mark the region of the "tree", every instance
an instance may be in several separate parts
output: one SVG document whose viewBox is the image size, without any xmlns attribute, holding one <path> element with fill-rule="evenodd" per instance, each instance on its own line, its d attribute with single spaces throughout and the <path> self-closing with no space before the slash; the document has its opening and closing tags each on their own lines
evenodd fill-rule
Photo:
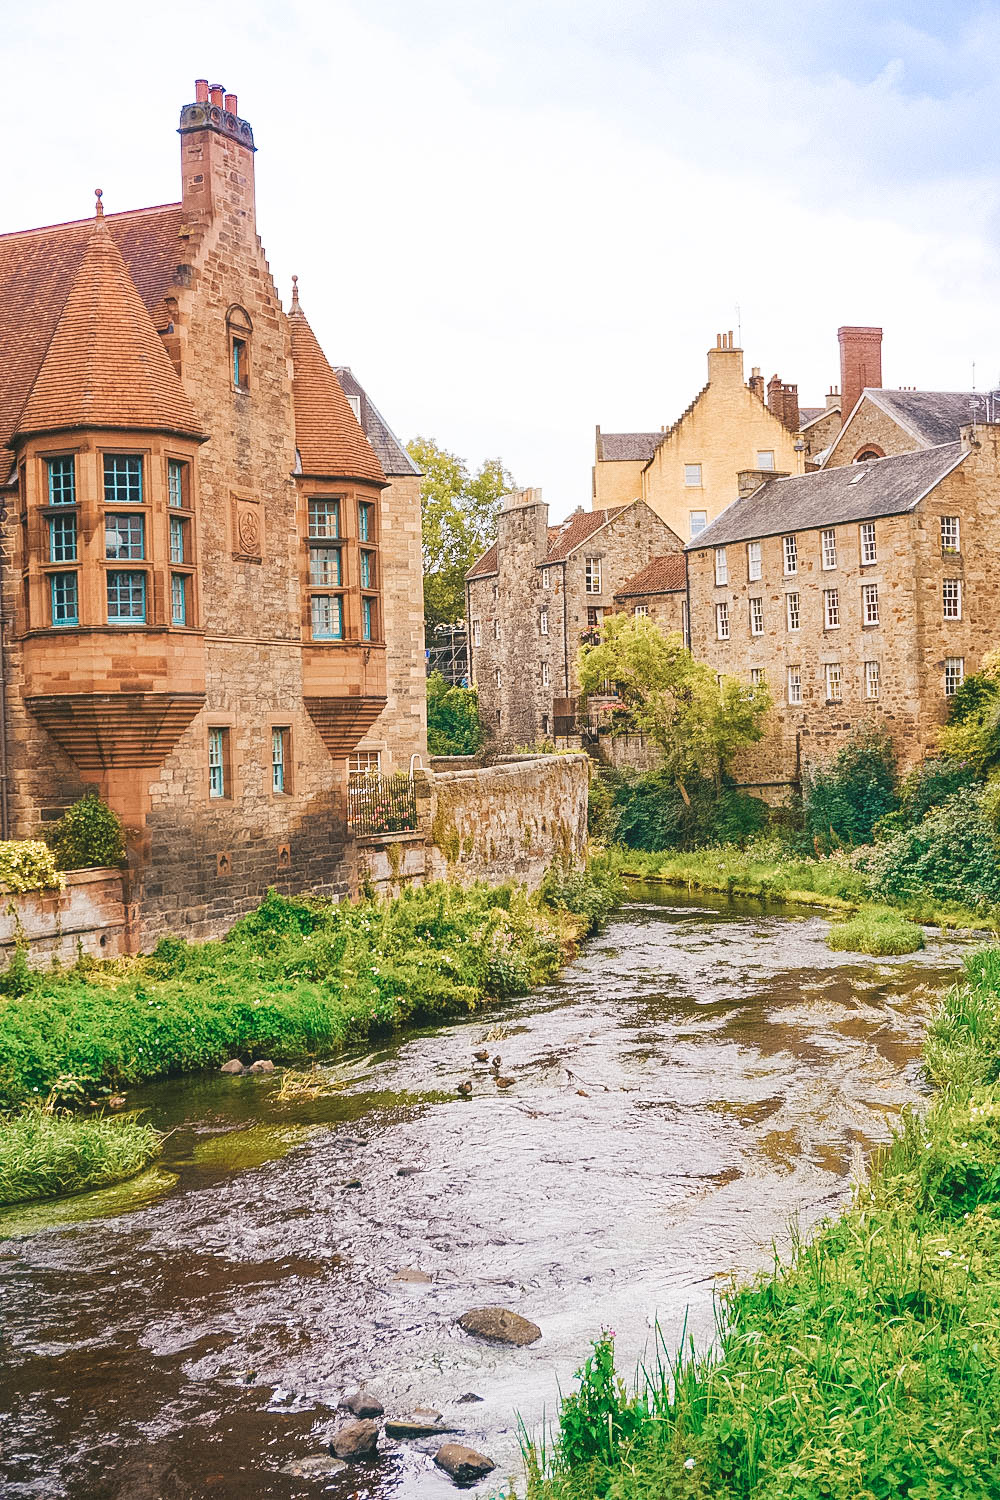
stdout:
<svg viewBox="0 0 1000 1500">
<path fill-rule="evenodd" d="M 944 755 L 973 766 L 978 774 L 985 775 L 1000 769 L 1000 651 L 985 655 L 979 672 L 968 676 L 950 699 L 948 723 L 939 732 L 939 747 Z"/>
<path fill-rule="evenodd" d="M 431 755 L 439 756 L 475 754 L 483 745 L 483 736 L 478 709 L 478 697 L 475 690 L 449 686 L 441 672 L 431 672 L 427 679 L 428 749 Z"/>
<path fill-rule="evenodd" d="M 438 446 L 434 440 L 417 436 L 407 444 L 407 451 L 424 474 L 421 504 L 425 618 L 428 628 L 462 619 L 465 613 L 464 575 L 495 537 L 500 498 L 514 488 L 516 483 L 499 458 L 485 460 L 473 476 L 462 459 Z"/>
<path fill-rule="evenodd" d="M 695 660 L 675 632 L 665 635 L 650 618 L 617 613 L 606 617 L 600 628 L 599 644 L 582 647 L 577 660 L 578 681 L 584 697 L 598 690 L 605 681 L 612 681 L 636 728 L 647 735 L 663 751 L 663 768 L 672 776 L 684 801 L 690 805 L 689 782 L 710 779 L 719 788 L 737 750 L 762 738 L 764 719 L 771 701 L 766 684 L 748 685 L 724 674 L 720 679 L 708 666 Z"/>
</svg>

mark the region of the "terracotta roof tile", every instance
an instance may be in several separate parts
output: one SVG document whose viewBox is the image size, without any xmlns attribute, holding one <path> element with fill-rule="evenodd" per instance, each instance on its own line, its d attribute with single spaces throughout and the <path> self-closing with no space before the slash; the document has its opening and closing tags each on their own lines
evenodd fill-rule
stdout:
<svg viewBox="0 0 1000 1500">
<path fill-rule="evenodd" d="M 340 382 L 324 355 L 295 295 L 289 317 L 294 369 L 294 398 L 296 441 L 303 474 L 366 480 L 385 486 L 387 479 L 375 451 L 355 417 Z"/>
<path fill-rule="evenodd" d="M 680 591 L 686 587 L 686 561 L 683 553 L 673 553 L 655 557 L 642 569 L 626 581 L 613 597 L 618 598 Z"/>
<path fill-rule="evenodd" d="M 85 427 L 154 430 L 203 436 L 203 429 L 116 244 L 99 213 L 92 226 L 89 242 L 71 285 L 50 342 L 15 429 L 17 435 Z"/>
<path fill-rule="evenodd" d="M 622 506 L 586 512 L 579 510 L 575 512 L 556 529 L 554 537 L 550 528 L 549 548 L 544 562 L 549 563 L 563 560 L 590 536 L 628 507 Z"/>
<path fill-rule="evenodd" d="M 498 563 L 497 544 L 493 543 L 466 574 L 466 578 L 470 580 L 476 578 L 498 573 Z"/>
</svg>

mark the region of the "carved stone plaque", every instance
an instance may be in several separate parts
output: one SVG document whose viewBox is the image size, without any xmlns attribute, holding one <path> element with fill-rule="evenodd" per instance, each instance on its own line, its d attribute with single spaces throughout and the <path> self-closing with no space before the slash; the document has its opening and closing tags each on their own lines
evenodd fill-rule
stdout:
<svg viewBox="0 0 1000 1500">
<path fill-rule="evenodd" d="M 253 562 L 261 562 L 263 557 L 263 512 L 259 501 L 234 497 L 233 502 L 233 558 Z"/>
</svg>

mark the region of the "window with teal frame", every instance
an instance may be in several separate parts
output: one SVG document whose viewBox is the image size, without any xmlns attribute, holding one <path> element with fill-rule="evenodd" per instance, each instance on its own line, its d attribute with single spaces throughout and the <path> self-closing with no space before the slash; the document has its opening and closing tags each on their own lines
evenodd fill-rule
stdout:
<svg viewBox="0 0 1000 1500">
<path fill-rule="evenodd" d="M 144 515 L 135 513 L 105 514 L 105 556 L 110 559 L 125 561 L 143 560 L 145 555 L 144 546 Z"/>
<path fill-rule="evenodd" d="M 188 562 L 186 540 L 186 522 L 179 518 L 171 517 L 169 537 L 170 549 L 170 562 L 175 563 L 183 563 Z"/>
<path fill-rule="evenodd" d="M 186 508 L 186 463 L 178 460 L 168 460 L 168 502 L 171 508 Z"/>
<path fill-rule="evenodd" d="M 210 797 L 221 798 L 226 797 L 226 730 L 221 728 L 210 728 L 208 734 L 209 786 Z"/>
<path fill-rule="evenodd" d="M 372 640 L 374 635 L 374 620 L 375 616 L 374 601 L 368 597 L 362 597 L 362 638 L 367 641 Z"/>
<path fill-rule="evenodd" d="M 373 514 L 374 508 L 372 503 L 363 501 L 358 504 L 359 520 L 359 538 L 363 541 L 374 540 L 374 521 Z"/>
<path fill-rule="evenodd" d="M 343 621 L 342 598 L 337 595 L 312 595 L 311 600 L 311 630 L 312 638 L 318 640 L 343 639 Z"/>
<path fill-rule="evenodd" d="M 309 538 L 340 538 L 340 500 L 335 498 L 329 499 L 314 498 L 309 500 Z"/>
<path fill-rule="evenodd" d="M 185 575 L 172 574 L 171 579 L 171 612 L 172 624 L 184 626 L 187 622 L 187 589 L 188 581 Z"/>
<path fill-rule="evenodd" d="M 310 551 L 310 583 L 318 587 L 339 587 L 342 583 L 342 568 L 341 549 L 337 547 L 312 547 Z"/>
<path fill-rule="evenodd" d="M 76 503 L 75 484 L 75 460 L 71 455 L 47 460 L 48 501 L 49 505 L 70 505 Z"/>
<path fill-rule="evenodd" d="M 360 560 L 361 588 L 375 588 L 375 554 L 370 551 L 362 550 L 360 554 Z"/>
<path fill-rule="evenodd" d="M 119 455 L 105 454 L 103 462 L 104 488 L 104 501 L 109 504 L 141 504 L 143 499 L 142 457 L 138 455 Z"/>
<path fill-rule="evenodd" d="M 141 571 L 128 571 L 110 570 L 107 574 L 107 610 L 109 623 L 136 623 L 146 621 L 146 574 Z"/>
<path fill-rule="evenodd" d="M 77 521 L 75 512 L 49 518 L 48 523 L 49 549 L 49 561 L 56 563 L 77 562 Z"/>
<path fill-rule="evenodd" d="M 74 571 L 49 574 L 49 579 L 52 625 L 58 627 L 76 626 L 79 622 L 78 597 L 78 574 Z"/>
</svg>

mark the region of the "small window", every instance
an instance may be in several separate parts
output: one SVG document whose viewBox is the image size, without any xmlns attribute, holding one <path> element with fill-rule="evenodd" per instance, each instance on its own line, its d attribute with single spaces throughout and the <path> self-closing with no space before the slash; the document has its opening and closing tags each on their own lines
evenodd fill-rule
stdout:
<svg viewBox="0 0 1000 1500">
<path fill-rule="evenodd" d="M 77 521 L 75 512 L 48 518 L 48 561 L 55 563 L 75 562 L 77 558 Z"/>
<path fill-rule="evenodd" d="M 379 775 L 381 770 L 381 751 L 364 750 L 356 752 L 348 758 L 348 768 L 350 776 Z"/>
<path fill-rule="evenodd" d="M 371 541 L 375 540 L 374 519 L 374 506 L 372 502 L 360 501 L 358 505 L 359 531 L 359 537 L 361 541 Z"/>
<path fill-rule="evenodd" d="M 587 625 L 588 629 L 598 628 L 601 624 L 602 614 L 600 607 L 592 606 L 587 606 Z"/>
<path fill-rule="evenodd" d="M 787 698 L 789 704 L 801 704 L 802 699 L 801 665 L 788 666 L 787 677 Z"/>
<path fill-rule="evenodd" d="M 867 700 L 872 701 L 878 700 L 880 695 L 880 663 L 876 661 L 866 661 L 864 664 L 865 696 Z"/>
<path fill-rule="evenodd" d="M 189 509 L 188 480 L 188 464 L 182 461 L 171 459 L 168 462 L 168 503 L 171 508 Z"/>
<path fill-rule="evenodd" d="M 945 579 L 942 584 L 943 596 L 943 618 L 951 620 L 960 620 L 962 615 L 961 600 L 961 579 Z"/>
<path fill-rule="evenodd" d="M 824 627 L 826 630 L 840 628 L 839 590 L 835 588 L 824 590 Z"/>
<path fill-rule="evenodd" d="M 635 605 L 633 611 L 634 617 L 648 617 L 649 613 L 649 608 L 648 604 L 641 603 Z"/>
<path fill-rule="evenodd" d="M 715 551 L 715 586 L 722 586 L 728 584 L 728 566 L 727 551 L 725 547 L 717 547 Z"/>
<path fill-rule="evenodd" d="M 693 510 L 689 512 L 689 534 L 692 540 L 706 529 L 708 523 L 707 512 L 703 510 Z"/>
<path fill-rule="evenodd" d="M 547 662 L 543 662 L 541 666 L 541 683 L 543 687 L 548 687 L 550 684 L 550 670 Z"/>
<path fill-rule="evenodd" d="M 786 576 L 796 575 L 797 571 L 797 538 L 793 535 L 783 537 L 782 541 L 783 547 L 784 572 Z"/>
<path fill-rule="evenodd" d="M 145 559 L 144 525 L 145 517 L 141 514 L 126 513 L 122 514 L 106 514 L 104 519 L 105 535 L 105 557 L 114 560 L 141 560 Z"/>
<path fill-rule="evenodd" d="M 539 628 L 541 636 L 547 636 L 549 632 L 549 621 L 548 610 L 543 608 L 540 612 L 539 619 Z"/>
<path fill-rule="evenodd" d="M 684 481 L 686 487 L 702 487 L 702 466 L 699 462 L 693 464 L 685 464 L 684 469 Z"/>
<path fill-rule="evenodd" d="M 472 635 L 474 647 L 481 647 L 481 621 L 475 618 L 472 622 Z"/>
<path fill-rule="evenodd" d="M 585 592 L 592 594 L 599 594 L 602 590 L 601 558 L 587 557 L 585 561 Z"/>
<path fill-rule="evenodd" d="M 309 551 L 310 583 L 317 587 L 340 587 L 343 581 L 342 574 L 342 555 L 340 547 L 311 547 Z"/>
<path fill-rule="evenodd" d="M 863 566 L 874 565 L 877 561 L 876 532 L 874 522 L 861 523 L 859 528 L 860 548 L 860 559 Z"/>
<path fill-rule="evenodd" d="M 234 388 L 246 392 L 249 388 L 249 350 L 247 341 L 233 334 L 231 342 L 232 356 L 232 375 Z"/>
<path fill-rule="evenodd" d="M 749 600 L 750 616 L 750 629 L 752 635 L 758 636 L 764 634 L 764 621 L 763 598 L 754 596 Z"/>
<path fill-rule="evenodd" d="M 551 590 L 551 571 L 548 567 L 541 569 L 541 578 L 543 590 Z"/>
<path fill-rule="evenodd" d="M 941 532 L 941 547 L 943 553 L 958 553 L 960 549 L 960 518 L 956 516 L 942 516 L 940 520 Z"/>
<path fill-rule="evenodd" d="M 357 394 L 347 394 L 347 401 L 358 424 L 361 425 L 362 420 L 361 407 L 361 397 Z"/>
<path fill-rule="evenodd" d="M 375 599 L 364 595 L 361 601 L 362 633 L 362 640 L 371 641 L 377 637 Z"/>
<path fill-rule="evenodd" d="M 495 670 L 495 684 L 497 688 L 500 688 L 502 684 L 502 675 L 501 670 L 498 666 Z"/>
<path fill-rule="evenodd" d="M 494 582 L 493 589 L 493 599 L 495 603 L 499 598 L 499 585 Z"/>
<path fill-rule="evenodd" d="M 308 522 L 310 539 L 340 538 L 340 501 L 336 498 L 311 498 L 308 503 Z"/>
<path fill-rule="evenodd" d="M 146 621 L 146 572 L 109 570 L 106 576 L 107 598 L 107 613 L 109 623 L 133 624 Z"/>
<path fill-rule="evenodd" d="M 826 664 L 826 695 L 829 702 L 842 702 L 842 680 L 841 665 L 837 663 Z"/>
<path fill-rule="evenodd" d="M 862 585 L 862 617 L 864 626 L 874 626 L 879 624 L 878 586 L 874 584 Z"/>
<path fill-rule="evenodd" d="M 786 614 L 787 630 L 797 632 L 800 628 L 800 596 L 797 592 L 786 594 Z"/>
<path fill-rule="evenodd" d="M 729 607 L 727 602 L 718 602 L 716 608 L 717 639 L 726 640 L 730 638 L 730 630 Z"/>
<path fill-rule="evenodd" d="M 375 553 L 368 550 L 360 550 L 360 576 L 362 588 L 376 588 Z"/>
<path fill-rule="evenodd" d="M 76 503 L 75 484 L 75 461 L 71 455 L 47 460 L 48 505 L 71 505 Z"/>
<path fill-rule="evenodd" d="M 837 550 L 835 529 L 822 530 L 821 538 L 822 544 L 822 567 L 825 571 L 837 568 Z"/>
<path fill-rule="evenodd" d="M 141 455 L 117 455 L 105 454 L 103 461 L 104 501 L 110 505 L 129 504 L 141 504 L 143 500 L 143 472 Z"/>
<path fill-rule="evenodd" d="M 760 541 L 754 541 L 747 544 L 747 557 L 748 581 L 759 581 L 762 576 L 762 546 Z"/>
<path fill-rule="evenodd" d="M 494 639 L 499 642 L 501 638 L 501 622 L 498 618 L 494 620 Z"/>
<path fill-rule="evenodd" d="M 750 681 L 752 686 L 761 686 L 765 684 L 766 680 L 765 668 L 760 667 L 755 667 L 750 669 Z"/>
<path fill-rule="evenodd" d="M 288 782 L 290 729 L 286 727 L 272 727 L 271 736 L 271 745 L 272 793 L 276 795 L 286 794 L 289 790 Z"/>
<path fill-rule="evenodd" d="M 170 563 L 182 564 L 190 561 L 190 549 L 188 543 L 188 522 L 182 518 L 171 517 L 169 527 Z"/>
<path fill-rule="evenodd" d="M 759 450 L 757 453 L 757 468 L 760 470 L 773 470 L 775 466 L 774 459 L 775 455 L 773 450 Z"/>
<path fill-rule="evenodd" d="M 182 574 L 171 574 L 171 616 L 172 624 L 176 626 L 183 626 L 187 624 L 188 618 L 188 602 L 187 598 L 189 583 L 187 576 Z"/>
<path fill-rule="evenodd" d="M 211 798 L 224 798 L 230 796 L 229 740 L 230 736 L 229 729 L 221 727 L 210 727 L 208 734 L 209 794 Z"/>
<path fill-rule="evenodd" d="M 314 640 L 330 640 L 343 638 L 343 619 L 342 598 L 338 595 L 311 595 L 311 635 Z"/>
<path fill-rule="evenodd" d="M 79 625 L 78 590 L 78 574 L 74 571 L 53 573 L 49 575 L 51 622 L 54 627 L 65 627 Z"/>
<path fill-rule="evenodd" d="M 964 683 L 964 658 L 945 658 L 945 696 L 953 696 Z"/>
</svg>

